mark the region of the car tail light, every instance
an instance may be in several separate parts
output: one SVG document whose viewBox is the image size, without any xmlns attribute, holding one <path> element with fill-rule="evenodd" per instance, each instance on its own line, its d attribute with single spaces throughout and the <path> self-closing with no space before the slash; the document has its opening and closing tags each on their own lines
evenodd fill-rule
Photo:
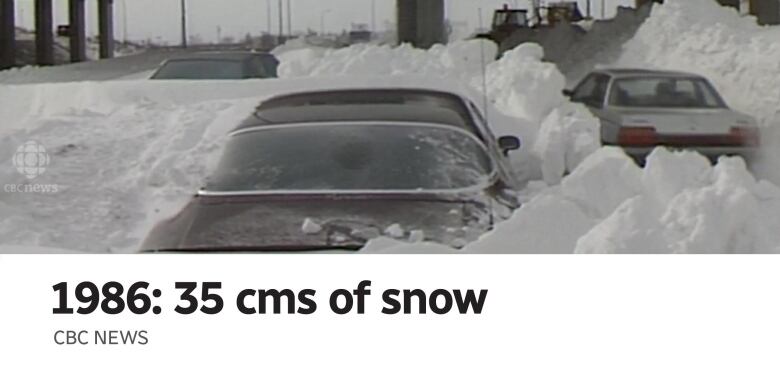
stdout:
<svg viewBox="0 0 780 390">
<path fill-rule="evenodd" d="M 736 139 L 738 143 L 747 146 L 760 146 L 760 135 L 759 131 L 755 128 L 747 127 L 732 127 L 730 130 L 730 135 Z"/>
<path fill-rule="evenodd" d="M 618 145 L 625 146 L 652 146 L 658 143 L 658 136 L 654 127 L 622 127 L 618 134 Z"/>
</svg>

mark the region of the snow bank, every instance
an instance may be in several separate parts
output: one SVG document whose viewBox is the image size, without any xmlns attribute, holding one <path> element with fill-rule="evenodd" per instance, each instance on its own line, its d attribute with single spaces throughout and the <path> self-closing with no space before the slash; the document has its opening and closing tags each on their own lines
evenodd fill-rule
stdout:
<svg viewBox="0 0 780 390">
<path fill-rule="evenodd" d="M 780 253 L 780 244 L 776 241 L 780 230 L 780 188 L 765 181 L 756 181 L 748 171 L 742 158 L 722 158 L 713 169 L 701 155 L 689 152 L 672 153 L 659 148 L 650 158 L 642 176 L 644 192 L 620 205 L 612 215 L 602 221 L 578 241 L 576 251 L 580 253 L 633 253 L 637 252 L 686 253 Z"/>
<path fill-rule="evenodd" d="M 754 17 L 741 17 L 734 8 L 719 6 L 714 0 L 672 0 L 654 8 L 650 17 L 626 45 L 616 65 L 662 68 L 694 72 L 709 77 L 732 107 L 756 117 L 763 128 L 764 149 L 760 160 L 755 165 L 754 169 L 760 177 L 765 177 L 780 185 L 780 173 L 777 169 L 780 164 L 780 26 L 765 27 L 757 25 Z"/>
<path fill-rule="evenodd" d="M 492 61 L 498 50 L 493 42 L 469 40 L 457 42 L 447 46 L 437 45 L 429 50 L 416 49 L 407 44 L 395 47 L 366 44 L 359 44 L 340 49 L 325 49 L 314 47 L 282 52 L 279 56 L 280 63 L 279 74 L 282 78 L 319 76 L 341 76 L 345 75 L 368 76 L 410 74 L 430 76 L 458 80 L 462 77 L 471 77 L 480 74 L 483 65 L 481 51 L 484 45 L 485 64 Z"/>
<path fill-rule="evenodd" d="M 603 148 L 587 158 L 561 185 L 547 188 L 515 212 L 513 216 L 477 241 L 466 246 L 462 253 L 780 253 L 780 244 L 777 239 L 780 228 L 780 188 L 766 181 L 755 181 L 741 158 L 722 158 L 714 168 L 703 156 L 693 152 L 672 152 L 660 147 L 650 155 L 645 169 L 640 168 L 619 149 Z M 415 245 L 396 243 L 396 249 L 413 254 Z M 385 242 L 382 248 L 386 253 L 396 250 Z M 433 248 L 429 245 L 423 249 L 429 254 Z"/>
</svg>

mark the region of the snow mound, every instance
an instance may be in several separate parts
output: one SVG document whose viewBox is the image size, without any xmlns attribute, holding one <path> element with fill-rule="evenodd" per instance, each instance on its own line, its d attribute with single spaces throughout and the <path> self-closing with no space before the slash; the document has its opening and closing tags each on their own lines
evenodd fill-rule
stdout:
<svg viewBox="0 0 780 390">
<path fill-rule="evenodd" d="M 648 66 L 690 71 L 702 74 L 711 79 L 734 107 L 756 116 L 765 126 L 780 120 L 780 91 L 777 87 L 780 83 L 780 27 L 766 27 L 758 26 L 754 17 L 741 17 L 734 8 L 720 6 L 712 0 L 673 0 L 653 8 L 651 15 L 627 44 L 617 64 L 631 66 Z"/>
<path fill-rule="evenodd" d="M 721 158 L 715 167 L 704 166 L 701 156 L 693 153 L 673 153 L 659 148 L 650 157 L 642 178 L 644 190 L 642 194 L 625 202 L 610 216 L 578 241 L 577 253 L 631 253 L 635 252 L 704 253 L 755 253 L 778 252 L 777 234 L 780 230 L 780 188 L 765 181 L 756 181 L 749 172 L 741 158 Z"/>
<path fill-rule="evenodd" d="M 656 149 L 648 158 L 646 167 L 641 169 L 619 149 L 603 148 L 590 156 L 558 186 L 549 187 L 518 209 L 510 219 L 497 225 L 495 229 L 464 248 L 465 253 L 780 253 L 780 245 L 777 240 L 780 229 L 780 188 L 766 181 L 758 181 L 750 174 L 741 158 L 723 157 L 713 168 L 705 158 L 694 152 L 673 152 L 663 148 Z M 414 254 L 414 244 L 396 243 L 396 249 Z M 430 253 L 434 247 L 427 245 L 424 253 Z M 383 251 L 395 251 L 385 243 Z"/>
<path fill-rule="evenodd" d="M 429 50 L 417 49 L 407 44 L 394 47 L 369 44 L 359 44 L 339 49 L 326 49 L 314 47 L 285 51 L 278 55 L 280 61 L 279 74 L 282 78 L 319 76 L 337 76 L 341 75 L 368 76 L 409 74 L 426 75 L 457 80 L 461 77 L 479 74 L 481 67 L 494 59 L 498 49 L 493 42 L 469 40 L 456 42 L 450 45 L 436 45 Z M 482 52 L 485 60 L 483 64 Z"/>
</svg>

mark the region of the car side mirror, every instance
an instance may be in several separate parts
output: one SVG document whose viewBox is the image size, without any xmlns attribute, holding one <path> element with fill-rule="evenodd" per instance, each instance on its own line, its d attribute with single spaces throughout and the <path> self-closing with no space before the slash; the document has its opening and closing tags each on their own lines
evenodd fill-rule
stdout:
<svg viewBox="0 0 780 390">
<path fill-rule="evenodd" d="M 504 155 L 508 155 L 512 151 L 517 150 L 521 148 L 521 142 L 519 138 L 515 136 L 503 136 L 498 139 L 498 144 L 500 148 Z"/>
<path fill-rule="evenodd" d="M 572 97 L 574 93 L 574 91 L 567 89 L 566 89 L 562 91 L 563 95 L 568 97 Z"/>
</svg>

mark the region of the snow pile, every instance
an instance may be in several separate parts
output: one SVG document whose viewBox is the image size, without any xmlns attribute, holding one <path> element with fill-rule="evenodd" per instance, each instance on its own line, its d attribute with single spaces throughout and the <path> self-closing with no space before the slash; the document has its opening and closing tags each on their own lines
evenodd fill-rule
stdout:
<svg viewBox="0 0 780 390">
<path fill-rule="evenodd" d="M 625 201 L 609 216 L 578 241 L 576 251 L 582 253 L 753 253 L 780 252 L 777 236 L 780 231 L 780 188 L 765 181 L 756 181 L 748 171 L 742 158 L 724 158 L 713 168 L 705 158 L 692 152 L 672 153 L 659 148 L 651 157 L 641 177 L 643 190 L 640 194 Z"/>
<path fill-rule="evenodd" d="M 153 224 L 179 210 L 200 186 L 218 154 L 226 132 L 248 114 L 257 101 L 257 85 L 248 84 L 234 88 L 220 88 L 215 84 L 157 84 L 117 82 L 113 83 L 79 83 L 0 87 L 0 114 L 4 121 L 0 127 L 0 182 L 0 244 L 34 247 L 53 247 L 86 252 L 134 252 Z M 20 175 L 10 161 L 18 146 L 32 140 L 46 148 L 51 162 L 44 173 L 32 179 Z M 42 193 L 20 192 L 15 189 L 28 185 L 56 186 L 57 192 Z"/>
<path fill-rule="evenodd" d="M 762 159 L 753 168 L 759 176 L 769 178 L 780 185 L 780 173 L 776 170 L 780 163 L 780 86 L 780 26 L 764 27 L 758 26 L 754 17 L 741 17 L 734 8 L 720 6 L 713 0 L 674 0 L 653 8 L 651 16 L 626 45 L 616 65 L 661 68 L 688 71 L 701 74 L 710 79 L 732 107 L 755 117 L 763 128 L 763 148 Z"/>
<path fill-rule="evenodd" d="M 517 135 L 523 140 L 523 150 L 513 154 L 513 164 L 521 180 L 542 179 L 551 184 L 559 182 L 564 172 L 573 170 L 584 158 L 599 147 L 598 120 L 579 104 L 569 103 L 561 93 L 565 86 L 565 79 L 553 63 L 543 62 L 544 52 L 538 44 L 524 44 L 504 54 L 498 61 L 494 60 L 498 47 L 492 41 L 468 40 L 455 42 L 449 45 L 437 45 L 429 50 L 416 49 L 408 45 L 394 47 L 363 44 L 337 50 L 317 48 L 285 51 L 280 54 L 280 78 L 295 78 L 316 76 L 413 75 L 445 80 L 450 84 L 461 85 L 466 94 L 479 106 L 483 105 L 485 87 L 489 104 L 487 115 L 493 129 L 500 135 Z"/>
<path fill-rule="evenodd" d="M 461 77 L 469 77 L 480 74 L 483 64 L 482 60 L 484 51 L 485 64 L 494 60 L 498 49 L 493 42 L 471 40 L 456 42 L 450 45 L 436 45 L 429 50 L 416 49 L 407 44 L 394 47 L 369 44 L 358 44 L 340 49 L 326 49 L 311 47 L 298 50 L 284 51 L 278 55 L 280 62 L 279 75 L 283 78 L 314 76 L 338 76 L 343 75 L 368 76 L 410 74 L 432 76 L 457 80 Z"/>
<path fill-rule="evenodd" d="M 640 168 L 620 150 L 607 147 L 590 156 L 560 185 L 547 188 L 518 210 L 509 220 L 498 225 L 496 229 L 463 249 L 463 253 L 774 253 L 780 253 L 777 235 L 780 230 L 780 188 L 766 181 L 755 181 L 741 158 L 722 158 L 714 168 L 705 157 L 693 152 L 671 152 L 660 147 L 650 155 L 645 169 Z M 398 242 L 394 248 L 385 241 L 377 250 L 381 252 L 414 252 L 413 245 Z M 420 250 L 426 253 L 433 252 L 430 244 Z"/>
<path fill-rule="evenodd" d="M 617 64 L 631 66 L 647 66 L 689 71 L 700 73 L 711 79 L 734 107 L 757 117 L 766 125 L 780 121 L 780 35 L 780 27 L 766 27 L 758 26 L 754 17 L 741 17 L 734 8 L 720 6 L 712 0 L 674 0 L 654 8 L 651 15 L 634 36 L 624 47 L 624 51 Z"/>
</svg>

